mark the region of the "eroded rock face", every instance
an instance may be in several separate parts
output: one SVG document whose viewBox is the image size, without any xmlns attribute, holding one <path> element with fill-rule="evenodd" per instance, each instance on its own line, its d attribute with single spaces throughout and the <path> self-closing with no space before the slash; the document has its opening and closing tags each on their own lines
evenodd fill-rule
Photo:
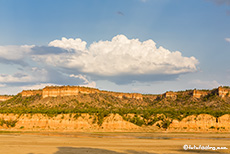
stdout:
<svg viewBox="0 0 230 154">
<path fill-rule="evenodd" d="M 219 125 L 218 126 L 223 129 L 230 130 L 230 114 L 226 114 L 218 118 L 218 123 Z"/>
<path fill-rule="evenodd" d="M 23 90 L 20 94 L 23 96 L 21 97 L 26 97 L 35 95 L 39 94 L 37 95 L 42 95 L 42 90 Z"/>
<path fill-rule="evenodd" d="M 197 90 L 193 90 L 192 96 L 195 98 L 200 98 L 200 97 L 208 95 L 208 92 L 206 91 Z"/>
<path fill-rule="evenodd" d="M 99 92 L 99 90 L 94 88 L 81 87 L 77 86 L 63 86 L 59 87 L 53 86 L 48 87 L 50 86 L 46 87 L 42 90 L 42 94 L 43 98 L 49 97 L 53 97 L 62 96 L 60 97 L 67 96 L 71 96 L 78 95 L 80 93 L 86 94 L 97 93 Z"/>
<path fill-rule="evenodd" d="M 85 114 L 77 115 L 79 114 L 60 114 L 56 116 L 50 117 L 46 115 L 40 114 L 32 114 L 34 115 L 26 114 L 21 115 L 13 114 L 0 114 L 0 129 L 11 130 L 20 130 L 43 131 L 82 131 L 86 132 L 91 131 L 122 131 L 127 132 L 144 131 L 151 131 L 150 128 L 147 130 L 145 126 L 140 127 L 130 122 L 126 121 L 118 114 L 111 114 L 105 117 L 101 125 L 98 124 L 98 120 L 97 116 L 93 115 Z M 180 121 L 174 119 L 167 130 L 167 131 L 176 132 L 174 131 L 181 132 L 230 132 L 230 115 L 228 114 L 222 116 L 217 119 L 211 115 L 205 114 L 201 114 L 197 116 L 195 115 L 188 116 Z M 165 129 L 161 129 L 156 125 L 162 125 L 162 121 L 158 121 L 152 126 L 157 128 L 159 130 L 153 129 L 152 131 L 165 131 Z M 15 125 L 12 124 L 15 122 Z"/>
<path fill-rule="evenodd" d="M 230 97 L 230 88 L 228 88 L 218 87 L 218 95 L 221 97 L 226 97 L 224 96 Z"/>
<path fill-rule="evenodd" d="M 134 124 L 124 120 L 123 119 L 119 114 L 110 114 L 109 116 L 105 118 L 103 123 L 101 127 L 106 130 L 130 130 L 139 129 L 140 127 Z"/>
<path fill-rule="evenodd" d="M 24 97 L 32 96 L 37 94 L 42 95 L 43 98 L 50 97 L 55 97 L 62 96 L 60 97 L 69 96 L 75 96 L 79 94 L 79 93 L 84 94 L 105 93 L 103 94 L 106 94 L 111 95 L 118 98 L 129 98 L 138 99 L 142 100 L 143 98 L 142 94 L 136 93 L 121 93 L 117 92 L 101 91 L 99 89 L 93 88 L 84 87 L 76 86 L 59 86 L 61 87 L 55 86 L 48 86 L 41 90 L 23 90 L 20 94 Z"/>
<path fill-rule="evenodd" d="M 8 100 L 12 98 L 12 96 L 1 96 L 0 94 L 0 102 Z"/>
<path fill-rule="evenodd" d="M 172 98 L 176 98 L 177 97 L 177 93 L 175 92 L 170 91 L 168 92 L 167 92 L 163 94 L 165 98 L 169 98 L 168 97 Z"/>
<path fill-rule="evenodd" d="M 170 131 L 230 131 L 230 116 L 229 114 L 221 116 L 222 117 L 216 118 L 207 114 L 201 114 L 197 116 L 193 115 L 192 115 L 185 118 L 180 121 L 176 120 L 173 120 L 169 128 Z"/>
<path fill-rule="evenodd" d="M 107 131 L 116 131 L 127 130 L 129 131 L 134 129 L 138 129 L 139 127 L 131 123 L 124 120 L 123 119 L 120 115 L 116 114 L 112 114 L 107 117 L 105 117 L 102 126 L 99 126 L 96 121 L 97 117 L 93 115 L 85 114 L 81 114 L 80 116 L 76 116 L 76 114 L 62 114 L 52 117 L 46 116 L 48 115 L 36 114 L 31 115 L 29 114 L 20 115 L 14 114 L 0 114 L 0 123 L 1 125 L 1 120 L 8 121 L 17 121 L 15 125 L 16 126 L 11 127 L 10 124 L 8 127 L 5 123 L 1 126 L 0 124 L 0 129 L 26 130 L 53 131 Z"/>
</svg>

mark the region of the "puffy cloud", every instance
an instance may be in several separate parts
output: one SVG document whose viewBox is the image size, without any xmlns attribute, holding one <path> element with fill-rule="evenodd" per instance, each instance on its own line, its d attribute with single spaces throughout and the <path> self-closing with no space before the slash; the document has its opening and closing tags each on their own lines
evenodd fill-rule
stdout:
<svg viewBox="0 0 230 154">
<path fill-rule="evenodd" d="M 61 48 L 69 50 L 84 51 L 85 51 L 86 47 L 86 45 L 87 43 L 78 38 L 76 39 L 71 39 L 73 38 L 68 39 L 64 37 L 63 36 L 62 40 L 55 40 L 49 43 L 49 46 L 52 46 Z"/>
<path fill-rule="evenodd" d="M 49 43 L 49 46 L 0 46 L 0 62 L 5 64 L 12 63 L 17 64 L 19 65 L 26 64 L 26 67 L 19 67 L 20 70 L 10 74 L 4 74 L 0 71 L 0 84 L 8 86 L 13 86 L 16 84 L 20 86 L 42 86 L 47 83 L 52 83 L 58 85 L 79 85 L 92 87 L 96 87 L 96 83 L 94 81 L 104 80 L 111 81 L 118 84 L 126 84 L 137 81 L 142 82 L 147 82 L 167 80 L 174 80 L 181 74 L 197 71 L 198 60 L 194 57 L 185 57 L 178 51 L 173 52 L 168 50 L 163 47 L 156 47 L 156 43 L 152 40 L 149 40 L 142 42 L 137 39 L 129 39 L 123 35 L 117 35 L 109 41 L 103 41 L 95 42 L 86 47 L 86 42 L 79 39 L 69 39 L 63 38 L 60 40 L 55 40 Z M 18 67 L 17 65 L 13 67 Z"/>
<path fill-rule="evenodd" d="M 172 52 L 162 47 L 157 48 L 155 42 L 151 40 L 141 42 L 137 39 L 129 39 L 123 35 L 117 35 L 110 41 L 103 41 L 95 42 L 90 45 L 88 49 L 82 48 L 88 52 L 76 53 L 65 53 L 57 55 L 53 55 L 52 58 L 45 56 L 39 56 L 35 58 L 42 60 L 48 64 L 74 70 L 80 72 L 84 74 L 88 74 L 105 77 L 121 76 L 126 75 L 163 75 L 178 75 L 184 73 L 192 72 L 196 71 L 196 65 L 198 64 L 198 60 L 194 57 L 183 57 L 180 51 Z M 58 41 L 56 40 L 49 44 L 50 45 L 57 46 L 61 47 L 60 44 L 66 49 L 65 45 L 64 45 L 66 41 L 68 45 L 68 49 L 74 49 L 75 45 L 72 48 L 66 39 Z M 78 44 L 79 46 L 83 46 L 87 43 L 78 40 L 81 39 L 75 39 L 77 43 L 73 43 L 74 39 L 68 39 L 72 42 L 71 44 Z M 80 41 L 83 45 L 79 45 Z"/>
<path fill-rule="evenodd" d="M 230 43 L 230 38 L 225 38 L 225 41 Z"/>
<path fill-rule="evenodd" d="M 70 77 L 78 78 L 83 80 L 84 82 L 84 84 L 79 86 L 82 86 L 95 88 L 96 86 L 96 82 L 93 81 L 91 82 L 86 78 L 87 77 L 80 74 L 78 75 L 71 74 Z"/>
</svg>

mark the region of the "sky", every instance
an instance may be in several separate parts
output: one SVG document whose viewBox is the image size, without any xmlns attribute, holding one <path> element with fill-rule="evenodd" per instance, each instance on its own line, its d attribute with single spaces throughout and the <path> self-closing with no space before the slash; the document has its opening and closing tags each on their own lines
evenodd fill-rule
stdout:
<svg viewBox="0 0 230 154">
<path fill-rule="evenodd" d="M 25 89 L 38 89 L 53 85 L 59 86 L 64 85 L 76 85 L 92 87 L 102 90 L 125 92 L 135 92 L 147 94 L 159 94 L 168 91 L 177 91 L 189 89 L 210 89 L 230 85 L 230 0 L 67 0 L 0 0 L 0 95 L 8 94 L 13 95 L 18 93 Z"/>
</svg>

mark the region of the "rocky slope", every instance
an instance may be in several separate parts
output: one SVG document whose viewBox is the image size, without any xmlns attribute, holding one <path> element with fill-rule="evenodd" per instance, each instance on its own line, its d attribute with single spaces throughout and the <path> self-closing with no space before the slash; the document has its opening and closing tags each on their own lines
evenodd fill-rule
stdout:
<svg viewBox="0 0 230 154">
<path fill-rule="evenodd" d="M 79 114 L 60 114 L 56 116 L 52 117 L 47 116 L 49 115 L 37 114 L 32 114 L 34 115 L 28 114 L 19 115 L 17 114 L 0 114 L 0 129 L 5 130 L 17 130 L 50 131 L 135 131 L 140 130 L 140 127 L 134 124 L 124 120 L 123 119 L 120 115 L 116 114 L 111 114 L 104 118 L 103 123 L 99 126 L 97 116 L 93 115 L 85 114 L 77 115 Z"/>
<path fill-rule="evenodd" d="M 174 92 L 170 91 L 163 94 L 158 95 L 130 93 L 125 93 L 102 91 L 98 89 L 75 86 L 63 86 L 59 87 L 48 87 L 38 90 L 25 90 L 15 96 L 4 96 L 0 97 L 0 128 L 4 129 L 20 130 L 69 131 L 154 131 L 230 131 L 230 94 L 230 87 L 221 87 L 211 90 L 190 90 Z"/>
<path fill-rule="evenodd" d="M 116 132 L 141 132 L 145 131 L 152 132 L 158 131 L 181 132 L 230 132 L 230 115 L 228 114 L 222 116 L 218 118 L 205 114 L 201 114 L 196 116 L 192 115 L 185 118 L 180 121 L 171 119 L 172 122 L 166 130 L 155 125 L 157 124 L 162 125 L 162 120 L 158 121 L 151 126 L 144 126 L 140 127 L 130 122 L 124 120 L 123 117 L 118 114 L 110 114 L 104 118 L 102 124 L 98 124 L 97 116 L 93 115 L 85 114 L 60 114 L 53 117 L 49 117 L 48 115 L 38 114 L 24 114 L 20 115 L 16 114 L 0 114 L 0 128 L 1 130 L 40 131 L 55 131 L 88 132 L 98 131 Z"/>
<path fill-rule="evenodd" d="M 222 131 L 230 131 L 230 115 L 228 114 L 226 114 L 218 118 L 216 118 L 210 115 L 206 114 L 202 114 L 198 115 L 192 115 L 185 118 L 180 121 L 176 120 L 173 120 L 169 127 L 169 130 L 172 131 Z"/>
</svg>

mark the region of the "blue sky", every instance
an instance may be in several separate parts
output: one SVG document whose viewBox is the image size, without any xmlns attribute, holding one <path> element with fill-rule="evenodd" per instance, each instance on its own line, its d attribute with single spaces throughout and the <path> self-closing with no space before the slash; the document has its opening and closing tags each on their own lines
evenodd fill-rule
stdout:
<svg viewBox="0 0 230 154">
<path fill-rule="evenodd" d="M 209 89 L 223 85 L 230 85 L 230 29 L 230 0 L 195 0 L 189 1 L 179 0 L 65 0 L 0 0 L 0 94 L 15 94 L 24 89 L 41 88 L 47 85 L 85 85 L 102 89 L 114 91 L 149 93 L 162 93 L 169 90 L 202 89 Z M 144 44 L 148 40 L 152 41 Z"/>
</svg>

